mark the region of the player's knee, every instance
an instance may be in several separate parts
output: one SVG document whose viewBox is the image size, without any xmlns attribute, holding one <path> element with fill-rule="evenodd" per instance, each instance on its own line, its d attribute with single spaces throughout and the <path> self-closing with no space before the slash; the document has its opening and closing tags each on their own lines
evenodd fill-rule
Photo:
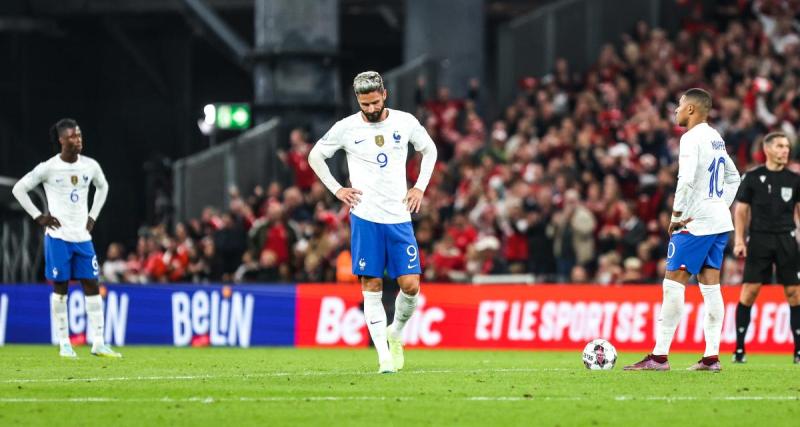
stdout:
<svg viewBox="0 0 800 427">
<path fill-rule="evenodd" d="M 84 294 L 84 295 L 89 296 L 99 295 L 99 283 L 95 280 L 86 280 L 81 282 Z"/>
<path fill-rule="evenodd" d="M 740 297 L 740 302 L 747 306 L 752 306 L 754 303 L 759 293 L 760 289 L 760 285 L 754 284 L 744 284 L 742 290 Z"/>
<path fill-rule="evenodd" d="M 377 292 L 382 291 L 382 278 L 367 278 L 362 280 L 362 290 L 369 292 Z"/>
<path fill-rule="evenodd" d="M 410 295 L 415 295 L 419 292 L 420 284 L 420 279 L 419 275 L 406 275 L 398 278 L 398 284 L 401 289 L 405 294 Z"/>
<path fill-rule="evenodd" d="M 800 285 L 795 285 L 793 286 L 784 286 L 784 290 L 788 303 L 793 306 L 800 305 Z"/>
<path fill-rule="evenodd" d="M 53 283 L 53 285 L 54 289 L 53 290 L 54 293 L 60 295 L 66 295 L 68 292 L 68 282 L 57 282 Z"/>
<path fill-rule="evenodd" d="M 671 271 L 667 271 L 665 275 L 665 279 L 677 282 L 684 285 L 686 284 L 691 276 L 690 273 L 683 270 L 675 270 Z"/>
<path fill-rule="evenodd" d="M 711 285 L 720 283 L 720 277 L 719 270 L 715 270 L 713 271 L 703 271 L 698 277 L 698 282 Z"/>
</svg>

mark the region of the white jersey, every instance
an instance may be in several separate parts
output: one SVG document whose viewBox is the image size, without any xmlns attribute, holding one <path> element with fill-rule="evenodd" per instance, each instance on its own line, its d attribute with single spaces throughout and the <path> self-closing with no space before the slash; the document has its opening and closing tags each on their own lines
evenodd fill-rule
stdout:
<svg viewBox="0 0 800 427">
<path fill-rule="evenodd" d="M 23 207 L 34 219 L 42 214 L 33 204 L 27 193 L 41 183 L 45 190 L 49 213 L 60 222 L 61 226 L 56 229 L 46 228 L 46 235 L 69 242 L 83 242 L 91 240 L 91 236 L 86 227 L 89 215 L 96 220 L 105 201 L 108 189 L 108 184 L 101 168 L 96 161 L 88 157 L 80 155 L 75 163 L 64 162 L 58 154 L 48 160 L 39 164 L 21 179 L 14 187 L 13 193 Z M 89 184 L 95 184 L 96 190 L 91 214 L 88 209 Z"/>
<path fill-rule="evenodd" d="M 718 132 L 706 123 L 700 123 L 681 136 L 680 145 L 678 180 L 674 202 L 673 211 L 682 212 L 682 219 L 692 218 L 685 229 L 694 235 L 708 235 L 728 232 L 734 229 L 729 208 L 735 197 L 740 181 L 740 176 L 732 160 L 727 153 L 724 141 Z"/>
<path fill-rule="evenodd" d="M 414 187 L 424 192 L 430 179 L 436 159 L 436 147 L 425 129 L 413 115 L 397 110 L 388 110 L 389 114 L 385 120 L 375 123 L 365 121 L 360 112 L 339 121 L 316 143 L 309 156 L 310 164 L 327 188 L 334 194 L 343 187 L 333 178 L 323 160 L 320 165 L 319 156 L 330 159 L 338 149 L 343 149 L 346 153 L 351 187 L 363 192 L 360 203 L 353 208 L 352 213 L 361 218 L 375 223 L 390 224 L 409 222 L 411 218 L 403 202 L 408 190 L 406 174 L 408 143 L 424 154 L 419 178 Z"/>
</svg>

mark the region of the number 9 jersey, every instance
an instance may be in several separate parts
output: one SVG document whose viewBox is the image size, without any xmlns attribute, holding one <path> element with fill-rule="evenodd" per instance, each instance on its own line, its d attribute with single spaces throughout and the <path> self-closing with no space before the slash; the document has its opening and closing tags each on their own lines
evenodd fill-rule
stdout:
<svg viewBox="0 0 800 427">
<path fill-rule="evenodd" d="M 720 134 L 706 123 L 700 123 L 681 136 L 680 144 L 678 182 L 672 211 L 682 212 L 682 219 L 694 219 L 686 225 L 686 231 L 696 236 L 724 233 L 733 230 L 730 206 L 735 198 L 740 181 L 740 175 L 726 150 L 725 144 Z"/>
<path fill-rule="evenodd" d="M 351 187 L 362 191 L 361 202 L 353 208 L 352 213 L 365 220 L 381 224 L 396 224 L 410 222 L 411 218 L 404 201 L 408 188 L 406 170 L 409 142 L 418 151 L 436 153 L 435 146 L 425 129 L 413 115 L 402 111 L 387 108 L 389 114 L 384 121 L 372 123 L 364 120 L 360 112 L 347 117 L 337 122 L 315 145 L 312 151 L 320 154 L 325 158 L 331 158 L 337 150 L 342 149 L 346 152 Z M 430 179 L 436 155 L 424 157 L 420 176 L 415 187 L 424 192 Z M 334 194 L 342 187 L 333 177 L 320 175 L 322 182 Z"/>
<path fill-rule="evenodd" d="M 91 241 L 91 236 L 86 228 L 89 215 L 96 220 L 105 198 L 98 203 L 97 196 L 93 204 L 91 215 L 88 209 L 88 198 L 90 184 L 94 184 L 99 193 L 106 194 L 108 185 L 100 165 L 93 159 L 82 155 L 73 163 L 64 162 L 58 154 L 48 160 L 39 164 L 21 179 L 19 183 L 26 193 L 42 183 L 46 194 L 49 214 L 59 220 L 61 227 L 56 229 L 46 228 L 46 235 L 67 242 L 82 242 Z M 23 206 L 34 219 L 41 214 L 35 206 Z"/>
</svg>

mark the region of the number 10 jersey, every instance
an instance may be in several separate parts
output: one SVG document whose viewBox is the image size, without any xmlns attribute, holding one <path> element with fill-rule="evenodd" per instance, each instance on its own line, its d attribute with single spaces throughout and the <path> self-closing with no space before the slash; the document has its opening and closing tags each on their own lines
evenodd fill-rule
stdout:
<svg viewBox="0 0 800 427">
<path fill-rule="evenodd" d="M 700 123 L 681 136 L 680 144 L 678 182 L 672 210 L 682 212 L 682 219 L 694 219 L 686 225 L 686 230 L 694 236 L 717 234 L 733 230 L 730 207 L 735 197 L 740 181 L 740 176 L 732 160 L 727 153 L 725 144 L 720 134 L 706 123 Z"/>
</svg>

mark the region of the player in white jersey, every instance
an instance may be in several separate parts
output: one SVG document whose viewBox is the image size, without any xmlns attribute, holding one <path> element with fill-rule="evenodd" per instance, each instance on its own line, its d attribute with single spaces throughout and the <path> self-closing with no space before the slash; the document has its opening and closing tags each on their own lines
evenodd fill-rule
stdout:
<svg viewBox="0 0 800 427">
<path fill-rule="evenodd" d="M 81 281 L 85 297 L 86 309 L 93 344 L 91 354 L 103 357 L 120 358 L 120 354 L 112 350 L 104 341 L 104 325 L 103 302 L 100 294 L 98 280 L 99 268 L 90 234 L 108 194 L 108 184 L 102 170 L 96 161 L 80 154 L 82 150 L 82 133 L 76 122 L 71 119 L 62 119 L 51 128 L 51 137 L 62 147 L 59 154 L 38 165 L 15 184 L 12 192 L 23 208 L 39 224 L 45 228 L 45 277 L 54 284 L 54 291 L 51 297 L 51 317 L 59 344 L 61 357 L 77 358 L 69 339 L 67 312 L 68 281 L 72 279 Z M 27 193 L 40 184 L 44 185 L 49 213 L 42 213 L 33 203 Z M 91 211 L 88 210 L 89 185 L 93 183 L 96 189 Z"/>
<path fill-rule="evenodd" d="M 308 156 L 310 165 L 326 187 L 340 200 L 350 206 L 352 267 L 354 274 L 359 276 L 362 287 L 365 320 L 379 357 L 379 372 L 390 373 L 403 368 L 402 330 L 417 305 L 421 271 L 419 253 L 411 222 L 410 212 L 419 212 L 423 196 L 433 171 L 437 155 L 436 147 L 424 128 L 413 115 L 397 110 L 385 108 L 386 93 L 381 76 L 377 72 L 369 71 L 357 75 L 354 80 L 354 89 L 361 111 L 337 122 L 315 145 Z M 382 280 L 385 270 L 391 278 L 396 278 L 401 289 L 395 301 L 395 313 L 392 325 L 387 328 L 385 311 L 382 302 Z M 340 149 L 345 150 L 352 187 L 343 187 L 332 175 L 324 161 Z M 408 142 L 423 155 L 420 175 L 413 188 L 407 189 L 406 172 Z"/>
<path fill-rule="evenodd" d="M 734 229 L 730 209 L 740 182 L 740 176 L 726 150 L 724 141 L 718 132 L 708 125 L 707 119 L 711 106 L 711 95 L 704 90 L 695 88 L 687 91 L 681 98 L 675 112 L 678 125 L 688 128 L 680 141 L 678 180 L 669 232 L 671 238 L 668 246 L 667 271 L 663 284 L 663 298 L 654 351 L 639 362 L 625 367 L 624 370 L 669 370 L 667 355 L 677 326 L 681 319 L 684 303 L 685 286 L 692 275 L 696 275 L 705 306 L 704 329 L 706 345 L 703 359 L 688 369 L 717 372 L 721 369 L 718 356 L 724 309 L 720 286 L 720 269 L 729 232 Z"/>
</svg>

